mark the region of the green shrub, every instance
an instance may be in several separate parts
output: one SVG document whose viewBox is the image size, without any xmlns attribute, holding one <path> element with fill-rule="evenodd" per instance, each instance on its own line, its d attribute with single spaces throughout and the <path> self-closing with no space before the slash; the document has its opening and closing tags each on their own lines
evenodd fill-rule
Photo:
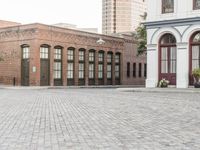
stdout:
<svg viewBox="0 0 200 150">
<path fill-rule="evenodd" d="M 196 78 L 200 78 L 200 68 L 196 69 L 195 68 L 192 72 L 192 75 Z"/>
</svg>

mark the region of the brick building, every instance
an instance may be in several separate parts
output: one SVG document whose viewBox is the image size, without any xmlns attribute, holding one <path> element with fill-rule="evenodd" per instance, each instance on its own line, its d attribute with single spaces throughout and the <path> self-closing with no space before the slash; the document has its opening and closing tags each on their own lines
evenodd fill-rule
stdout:
<svg viewBox="0 0 200 150">
<path fill-rule="evenodd" d="M 40 86 L 52 86 L 57 85 L 57 86 L 80 85 L 108 85 L 131 84 L 144 84 L 146 70 L 144 66 L 146 60 L 145 57 L 134 59 L 136 56 L 136 44 L 134 40 L 123 37 L 117 37 L 91 33 L 58 27 L 35 23 L 36 24 L 19 25 L 0 28 L 0 84 Z M 130 77 L 132 61 L 139 65 L 139 70 L 133 69 L 133 76 Z M 99 39 L 103 39 L 102 43 Z M 136 72 L 139 72 L 138 76 Z"/>
</svg>

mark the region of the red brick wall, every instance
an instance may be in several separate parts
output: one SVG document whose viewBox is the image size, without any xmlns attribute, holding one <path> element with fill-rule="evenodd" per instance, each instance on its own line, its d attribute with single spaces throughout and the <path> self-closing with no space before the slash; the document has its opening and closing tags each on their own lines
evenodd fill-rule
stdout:
<svg viewBox="0 0 200 150">
<path fill-rule="evenodd" d="M 20 48 L 18 44 L 18 42 L 2 42 L 4 43 L 0 43 L 0 56 L 3 60 L 4 61 L 0 61 L 0 84 L 13 84 L 13 79 L 15 76 L 16 80 L 16 83 L 19 84 L 20 80 Z"/>
<path fill-rule="evenodd" d="M 144 85 L 145 83 L 144 70 L 144 65 L 146 62 L 146 55 L 137 56 L 137 43 L 131 40 L 127 40 L 125 44 L 125 49 L 123 55 L 124 53 L 123 68 L 123 83 L 121 84 L 128 85 Z M 127 77 L 127 63 L 130 62 L 130 77 Z M 133 63 L 136 63 L 136 77 L 133 77 Z M 143 64 L 142 65 L 142 77 L 139 77 L 139 63 Z"/>
<path fill-rule="evenodd" d="M 106 53 L 111 50 L 113 53 L 120 52 L 123 56 L 121 64 L 123 67 L 121 65 L 121 84 L 144 84 L 144 78 L 134 78 L 133 79 L 131 75 L 130 78 L 126 78 L 126 62 L 130 60 L 131 64 L 135 61 L 145 63 L 145 57 L 136 57 L 136 46 L 133 42 L 129 43 L 123 39 L 110 36 L 103 35 L 84 32 L 68 29 L 59 28 L 40 24 L 30 24 L 17 27 L 12 27 L 12 31 L 6 28 L 0 29 L 0 55 L 5 60 L 0 62 L 0 83 L 9 84 L 13 84 L 13 78 L 16 77 L 16 84 L 19 85 L 21 84 L 21 45 L 26 44 L 30 46 L 30 85 L 40 85 L 40 47 L 42 44 L 46 44 L 50 46 L 51 57 L 50 66 L 50 85 L 54 85 L 53 72 L 53 62 L 54 64 L 53 53 L 54 47 L 59 45 L 63 47 L 63 85 L 67 85 L 66 72 L 67 68 L 66 64 L 67 60 L 66 52 L 68 47 L 74 47 L 76 50 L 75 54 L 78 60 L 78 49 L 82 48 L 86 49 L 86 54 L 88 54 L 88 50 L 92 49 L 96 50 L 96 54 L 100 50 L 104 50 L 105 54 L 104 76 L 106 77 Z M 100 46 L 96 41 L 101 37 L 106 43 Z M 78 85 L 78 71 L 75 74 L 75 84 Z M 85 79 L 86 85 L 88 82 L 88 72 Z M 32 72 L 32 67 L 36 67 L 36 72 Z M 75 64 L 76 70 L 78 70 L 78 64 Z M 115 84 L 114 81 L 114 71 L 113 74 L 113 84 Z M 106 84 L 106 79 L 104 79 L 104 84 Z M 86 61 L 86 67 L 88 65 Z"/>
</svg>

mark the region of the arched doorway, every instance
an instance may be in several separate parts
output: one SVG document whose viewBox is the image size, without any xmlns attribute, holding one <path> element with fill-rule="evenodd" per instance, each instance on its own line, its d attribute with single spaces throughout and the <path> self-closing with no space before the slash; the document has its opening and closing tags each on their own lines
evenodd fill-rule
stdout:
<svg viewBox="0 0 200 150">
<path fill-rule="evenodd" d="M 189 71 L 190 69 L 189 75 L 189 79 L 190 77 L 189 81 L 190 85 L 194 85 L 193 84 L 192 69 L 193 70 L 197 68 L 200 68 L 200 31 L 199 31 L 197 32 L 196 32 L 191 36 L 190 41 L 190 53 L 189 58 L 190 56 Z"/>
<path fill-rule="evenodd" d="M 45 44 L 44 44 L 40 46 L 40 85 L 43 86 L 49 86 L 50 84 L 50 46 Z"/>
<path fill-rule="evenodd" d="M 159 80 L 163 79 L 164 78 L 170 81 L 169 85 L 176 85 L 176 61 L 177 57 L 176 42 L 176 38 L 171 34 L 167 33 L 162 36 L 159 43 Z"/>
<path fill-rule="evenodd" d="M 22 55 L 21 64 L 21 85 L 24 86 L 29 86 L 29 82 L 30 78 L 29 80 L 30 63 L 30 46 L 28 45 L 23 45 L 21 46 L 22 50 L 21 57 Z"/>
</svg>

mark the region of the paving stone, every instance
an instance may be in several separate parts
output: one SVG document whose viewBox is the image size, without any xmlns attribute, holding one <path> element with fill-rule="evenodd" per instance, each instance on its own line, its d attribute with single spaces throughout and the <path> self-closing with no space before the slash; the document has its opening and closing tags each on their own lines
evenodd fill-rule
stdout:
<svg viewBox="0 0 200 150">
<path fill-rule="evenodd" d="M 70 149 L 75 150 L 95 150 L 95 149 L 133 150 L 200 150 L 200 95 L 198 92 L 194 93 L 190 92 L 185 93 L 165 92 L 124 92 L 113 89 L 27 89 L 0 89 L 0 150 L 66 150 Z"/>
</svg>

